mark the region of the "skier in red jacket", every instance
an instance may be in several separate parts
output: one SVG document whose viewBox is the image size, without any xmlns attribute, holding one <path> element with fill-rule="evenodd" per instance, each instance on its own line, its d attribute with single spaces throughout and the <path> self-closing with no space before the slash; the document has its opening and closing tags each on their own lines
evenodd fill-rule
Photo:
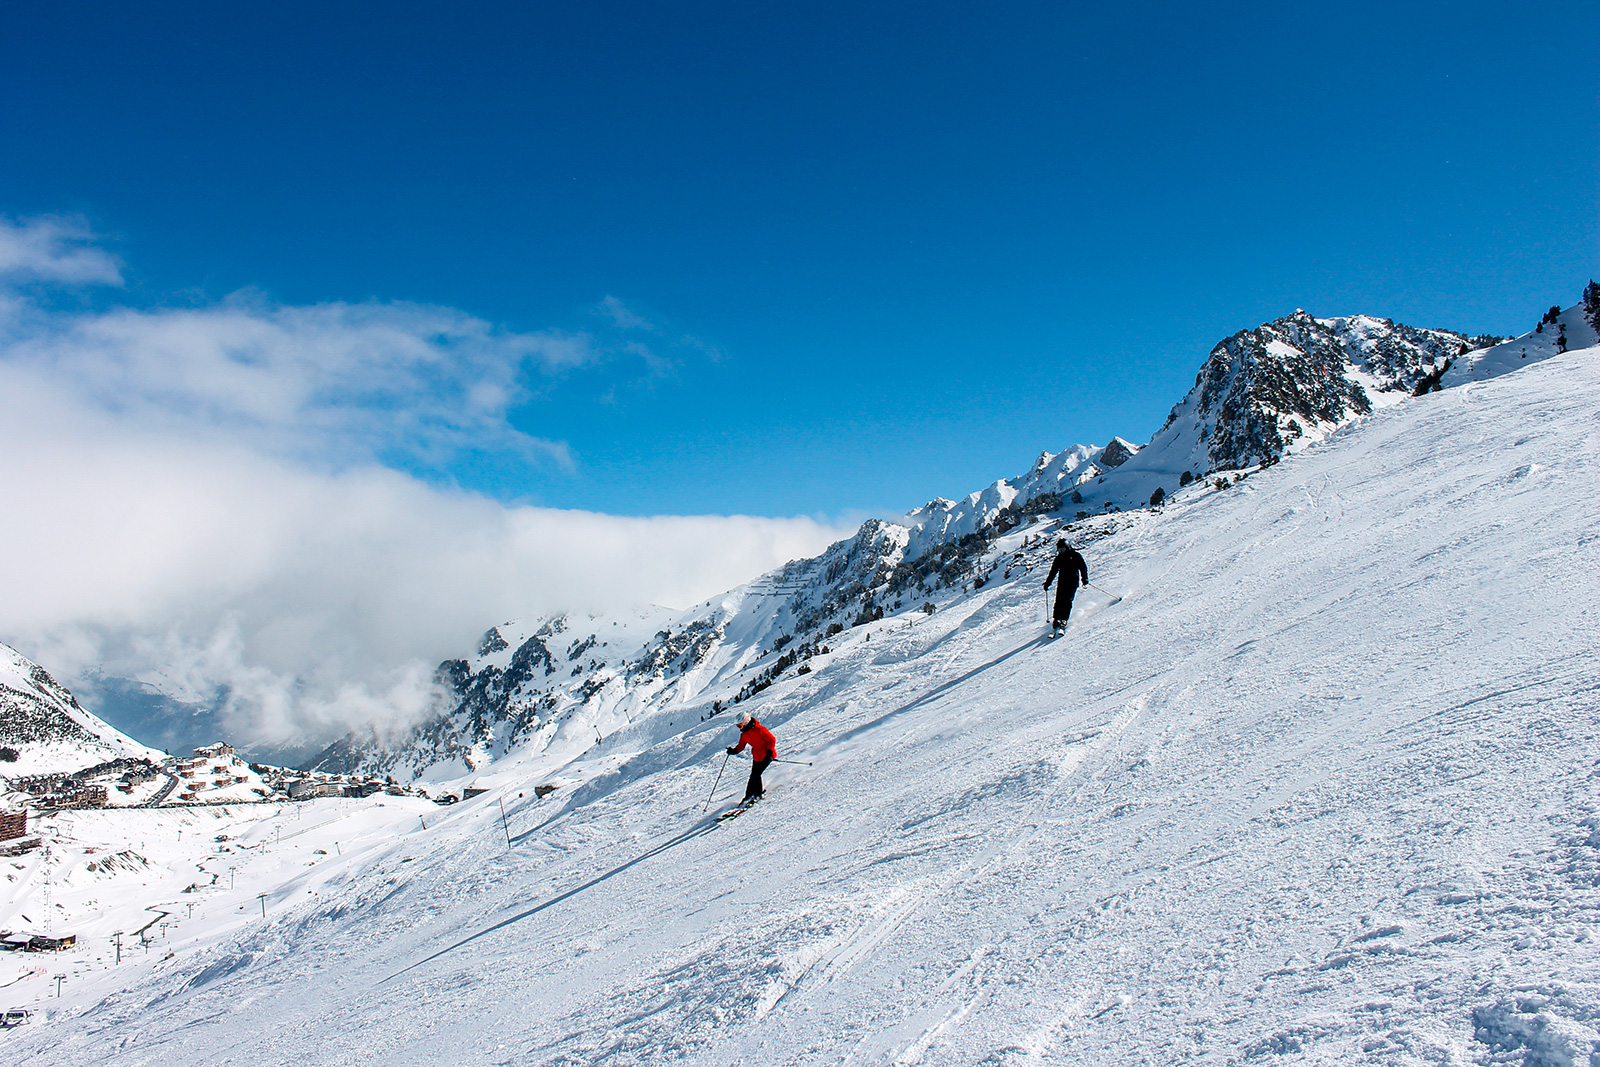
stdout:
<svg viewBox="0 0 1600 1067">
<path fill-rule="evenodd" d="M 753 763 L 745 797 L 742 803 L 748 805 L 764 794 L 762 774 L 774 759 L 776 751 L 775 738 L 770 731 L 747 713 L 741 711 L 737 720 L 740 730 L 739 745 L 728 747 L 726 751 L 731 755 L 738 754 L 749 744 Z"/>
</svg>

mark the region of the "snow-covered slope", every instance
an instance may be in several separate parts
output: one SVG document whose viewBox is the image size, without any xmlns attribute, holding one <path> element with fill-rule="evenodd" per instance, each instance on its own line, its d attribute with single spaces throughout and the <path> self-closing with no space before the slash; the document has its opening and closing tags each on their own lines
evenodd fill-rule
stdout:
<svg viewBox="0 0 1600 1067">
<path fill-rule="evenodd" d="M 0 643 L 0 748 L 17 755 L 0 762 L 0 778 L 75 771 L 103 762 L 125 758 L 159 760 L 163 754 L 125 736 L 81 707 L 71 693 L 57 682 L 44 669 L 7 646 Z"/>
<path fill-rule="evenodd" d="M 714 811 L 742 790 L 740 763 L 723 765 L 729 715 L 625 718 L 579 758 L 554 765 L 553 748 L 520 747 L 493 764 L 488 793 L 433 813 L 358 805 L 257 823 L 240 850 L 186 833 L 206 877 L 151 953 L 112 968 L 105 938 L 143 912 L 135 874 L 107 873 L 83 923 L 97 938 L 57 1002 L 45 972 L 4 985 L 12 1003 L 59 1007 L 55 1020 L 5 1037 L 12 1062 L 81 1067 L 186 1062 L 349 1064 L 1116 1064 L 1189 1063 L 1590 1064 L 1600 1052 L 1600 810 L 1594 769 L 1600 756 L 1600 499 L 1600 351 L 1590 348 L 1387 407 L 1225 490 L 1189 485 L 1162 509 L 1095 517 L 1077 528 L 1095 583 L 1127 599 L 1084 593 L 1067 636 L 1043 641 L 1041 582 L 1055 519 L 1010 528 L 972 561 L 984 584 L 943 586 L 931 616 L 916 600 L 827 638 L 827 647 L 752 694 L 736 657 L 661 671 L 662 688 L 708 669 L 776 732 L 785 763 L 769 772 L 769 800 L 723 825 L 701 814 L 717 782 Z M 825 558 L 845 572 L 895 558 L 907 529 L 888 525 Z M 128 840 L 122 812 L 72 813 L 74 841 Z M 738 602 L 720 647 L 750 651 L 770 638 L 736 631 Z M 795 600 L 777 586 L 733 594 Z"/>
<path fill-rule="evenodd" d="M 1493 346 L 1474 351 L 1455 362 L 1441 377 L 1441 385 L 1446 387 L 1495 377 L 1569 350 L 1588 348 L 1600 342 L 1600 286 L 1593 282 L 1585 289 L 1584 301 L 1564 311 L 1554 307 L 1532 332 Z"/>
</svg>

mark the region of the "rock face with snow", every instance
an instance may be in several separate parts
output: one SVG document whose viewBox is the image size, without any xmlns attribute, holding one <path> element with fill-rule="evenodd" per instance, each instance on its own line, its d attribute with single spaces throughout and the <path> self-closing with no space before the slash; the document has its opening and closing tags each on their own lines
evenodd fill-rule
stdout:
<svg viewBox="0 0 1600 1067">
<path fill-rule="evenodd" d="M 1113 437 L 1101 452 L 1098 462 L 1101 467 L 1108 470 L 1113 469 L 1132 457 L 1139 450 L 1139 446 L 1130 443 L 1119 437 Z"/>
<path fill-rule="evenodd" d="M 868 519 L 854 536 L 833 545 L 820 556 L 791 563 L 683 613 L 660 609 L 615 615 L 563 615 L 502 623 L 485 633 L 474 655 L 441 663 L 435 678 L 444 694 L 438 713 L 400 738 L 348 735 L 307 765 L 309 769 L 337 773 L 361 772 L 444 779 L 484 769 L 513 749 L 578 753 L 613 733 L 668 707 L 685 716 L 711 717 L 760 692 L 784 675 L 809 671 L 808 660 L 827 653 L 830 637 L 946 591 L 986 580 L 979 562 L 998 533 L 992 516 L 1006 512 L 1017 492 L 1008 486 L 987 496 L 988 509 L 962 510 L 962 522 L 925 531 L 912 525 Z M 936 499 L 924 510 L 933 516 L 956 505 Z"/>
<path fill-rule="evenodd" d="M 902 525 L 869 519 L 852 538 L 836 543 L 820 556 L 791 563 L 684 613 L 655 609 L 615 615 L 583 616 L 564 614 L 500 624 L 485 633 L 474 655 L 441 663 L 435 679 L 445 695 L 439 713 L 396 740 L 350 734 L 307 765 L 313 770 L 446 777 L 477 771 L 514 749 L 583 751 L 602 738 L 666 706 L 684 706 L 684 714 L 708 716 L 763 690 L 775 679 L 825 649 L 827 636 L 900 608 L 907 599 L 969 578 L 972 552 L 935 547 L 906 563 L 911 531 Z M 965 542 L 969 550 L 988 544 L 980 537 Z M 959 536 L 942 544 L 960 546 Z"/>
<path fill-rule="evenodd" d="M 5 762 L 0 762 L 0 777 L 69 772 L 119 758 L 158 759 L 162 754 L 123 735 L 81 707 L 71 693 L 44 669 L 6 645 L 0 644 L 0 750 Z"/>
<path fill-rule="evenodd" d="M 442 662 L 434 678 L 440 689 L 440 711 L 400 738 L 350 734 L 307 764 L 308 769 L 337 773 L 363 772 L 416 776 L 433 769 L 436 778 L 471 772 L 514 748 L 552 743 L 563 725 L 571 725 L 567 733 L 590 741 L 628 680 L 640 681 L 639 663 L 654 627 L 677 613 L 656 609 L 605 617 L 558 614 L 544 619 L 508 621 L 487 630 L 472 656 Z M 574 710 L 590 712 L 573 722 Z M 671 641 L 670 631 L 656 645 Z"/>
<path fill-rule="evenodd" d="M 1415 328 L 1363 315 L 1319 320 L 1298 309 L 1294 314 L 1236 334 L 1216 345 L 1197 376 L 1193 391 L 1171 411 L 1167 426 L 1187 419 L 1204 451 L 1193 457 L 1202 471 L 1244 468 L 1279 458 L 1297 442 L 1309 435 L 1321 436 L 1382 404 L 1379 393 L 1399 398 L 1411 395 L 1424 378 L 1453 359 L 1499 340 L 1495 338 L 1470 338 L 1448 331 Z"/>
</svg>

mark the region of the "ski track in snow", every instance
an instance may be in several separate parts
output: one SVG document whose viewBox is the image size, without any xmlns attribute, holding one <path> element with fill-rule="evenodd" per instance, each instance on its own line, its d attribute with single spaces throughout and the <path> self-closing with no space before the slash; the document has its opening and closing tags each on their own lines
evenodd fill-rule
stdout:
<svg viewBox="0 0 1600 1067">
<path fill-rule="evenodd" d="M 703 723 L 629 760 L 563 808 L 505 796 L 517 844 L 507 847 L 494 794 L 426 814 L 431 828 L 375 831 L 327 862 L 314 900 L 293 904 L 289 881 L 268 910 L 143 971 L 89 975 L 53 1022 L 0 1037 L 7 1062 L 40 1064 L 749 1064 L 1588 1063 L 1600 1050 L 1599 640 L 1596 636 L 1600 362 L 1590 350 L 1389 409 L 1222 493 L 1196 487 L 1086 549 L 1094 583 L 1126 595 L 1118 606 L 1086 590 L 1064 639 L 1042 641 L 1041 557 L 934 616 L 904 616 L 843 636 L 828 666 L 746 705 L 777 730 L 782 755 L 816 762 L 772 768 L 768 801 L 721 827 L 701 814 L 726 724 Z M 720 791 L 740 792 L 746 770 L 730 761 Z"/>
</svg>

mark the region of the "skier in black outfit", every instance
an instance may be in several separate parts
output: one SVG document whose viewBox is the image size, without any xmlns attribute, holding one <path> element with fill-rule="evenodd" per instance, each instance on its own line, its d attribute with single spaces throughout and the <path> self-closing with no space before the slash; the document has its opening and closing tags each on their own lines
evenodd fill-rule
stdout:
<svg viewBox="0 0 1600 1067">
<path fill-rule="evenodd" d="M 1059 577 L 1053 613 L 1052 636 L 1066 627 L 1075 593 L 1080 583 L 1087 585 L 1089 578 L 1085 559 L 1063 539 L 1058 542 L 1058 552 L 1043 586 L 1048 589 L 1052 581 Z"/>
</svg>

